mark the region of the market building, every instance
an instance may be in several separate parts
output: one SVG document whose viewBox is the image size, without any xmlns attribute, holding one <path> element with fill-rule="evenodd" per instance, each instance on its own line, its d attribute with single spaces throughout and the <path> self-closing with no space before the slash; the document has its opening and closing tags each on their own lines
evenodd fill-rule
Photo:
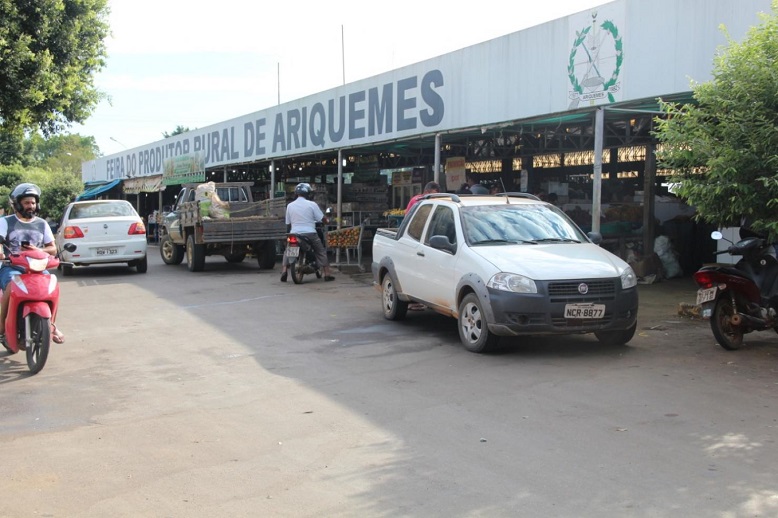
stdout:
<svg viewBox="0 0 778 518">
<path fill-rule="evenodd" d="M 666 171 L 656 170 L 654 129 L 660 101 L 690 102 L 692 82 L 710 81 L 715 53 L 731 39 L 738 41 L 771 10 L 771 0 L 617 0 L 591 9 L 395 70 L 82 164 L 82 175 L 87 191 L 80 196 L 120 195 L 134 203 L 142 215 L 173 204 L 181 183 L 210 181 L 254 181 L 255 196 L 261 199 L 288 195 L 300 180 L 313 183 L 319 203 L 336 208 L 343 226 L 366 224 L 367 228 L 391 224 L 384 214 L 391 209 L 400 209 L 432 179 L 453 193 L 465 180 L 465 173 L 477 174 L 484 185 L 498 184 L 499 190 L 554 194 L 557 202 L 581 227 L 602 232 L 606 246 L 621 255 L 650 251 L 656 235 L 669 235 L 680 248 L 684 270 L 696 268 L 706 251 L 701 237 L 709 232 L 691 220 L 694 210 L 667 193 Z"/>
</svg>

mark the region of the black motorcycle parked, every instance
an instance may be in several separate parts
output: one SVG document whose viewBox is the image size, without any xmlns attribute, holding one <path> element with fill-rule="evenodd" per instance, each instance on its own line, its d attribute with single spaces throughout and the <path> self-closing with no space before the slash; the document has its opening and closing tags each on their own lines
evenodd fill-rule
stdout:
<svg viewBox="0 0 778 518">
<path fill-rule="evenodd" d="M 717 342 L 726 350 L 735 350 L 741 348 L 744 335 L 751 332 L 772 329 L 778 332 L 778 260 L 773 245 L 759 237 L 747 237 L 728 247 L 725 251 L 716 252 L 716 256 L 725 253 L 742 258 L 734 265 L 716 264 L 702 266 L 693 276 L 700 289 L 697 294 L 697 304 L 701 306 L 703 318 L 709 318 L 712 331 Z M 724 238 L 720 232 L 715 231 L 710 235 L 715 241 Z"/>
</svg>

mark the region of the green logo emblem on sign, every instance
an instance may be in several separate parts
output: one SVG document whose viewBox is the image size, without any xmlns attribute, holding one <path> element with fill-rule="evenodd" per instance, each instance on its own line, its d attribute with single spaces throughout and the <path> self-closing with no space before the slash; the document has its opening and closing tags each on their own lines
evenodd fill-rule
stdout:
<svg viewBox="0 0 778 518">
<path fill-rule="evenodd" d="M 614 93 L 619 91 L 620 87 L 618 80 L 623 60 L 622 40 L 617 28 L 612 21 L 606 20 L 598 26 L 597 21 L 597 12 L 592 12 L 592 24 L 580 31 L 576 31 L 576 38 L 573 43 L 568 62 L 568 75 L 572 88 L 569 94 L 570 101 L 569 109 L 576 109 L 580 102 L 588 102 L 592 105 L 602 102 L 607 98 L 608 102 L 615 102 Z"/>
</svg>

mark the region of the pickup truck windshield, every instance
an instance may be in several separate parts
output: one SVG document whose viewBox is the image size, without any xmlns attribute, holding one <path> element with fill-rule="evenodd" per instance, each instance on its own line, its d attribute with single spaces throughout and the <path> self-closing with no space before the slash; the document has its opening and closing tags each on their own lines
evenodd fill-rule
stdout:
<svg viewBox="0 0 778 518">
<path fill-rule="evenodd" d="M 513 204 L 515 205 L 496 205 L 465 207 L 461 209 L 463 229 L 466 242 L 471 245 L 522 244 L 588 242 L 587 238 L 569 219 L 565 214 L 555 208 L 544 205 Z"/>
</svg>

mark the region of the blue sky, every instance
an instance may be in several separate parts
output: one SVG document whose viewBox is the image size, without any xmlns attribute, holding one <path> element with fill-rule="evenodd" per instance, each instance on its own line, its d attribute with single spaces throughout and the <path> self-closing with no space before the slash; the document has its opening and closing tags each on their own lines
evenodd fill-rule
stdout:
<svg viewBox="0 0 778 518">
<path fill-rule="evenodd" d="M 106 42 L 109 55 L 107 67 L 96 76 L 96 86 L 107 95 L 84 125 L 74 125 L 70 132 L 94 136 L 104 156 L 162 139 L 179 125 L 193 129 L 213 124 L 326 90 L 347 83 L 411 64 L 606 3 L 602 0 L 492 1 L 459 5 L 450 2 L 398 0 L 385 3 L 350 0 L 279 2 L 266 3 L 247 0 L 223 0 L 205 3 L 177 0 L 109 0 L 111 35 Z"/>
</svg>

